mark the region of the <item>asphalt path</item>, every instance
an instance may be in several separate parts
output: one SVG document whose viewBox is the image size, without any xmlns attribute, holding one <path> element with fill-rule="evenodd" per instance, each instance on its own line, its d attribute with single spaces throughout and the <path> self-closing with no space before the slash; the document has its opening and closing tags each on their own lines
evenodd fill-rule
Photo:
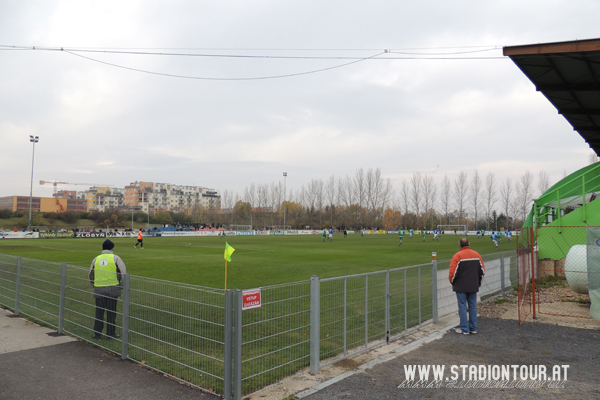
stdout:
<svg viewBox="0 0 600 400">
<path fill-rule="evenodd" d="M 55 331 L 36 325 L 21 318 L 16 318 L 8 311 L 0 309 L 0 400 L 13 400 L 82 399 L 88 400 L 121 399 L 159 399 L 164 400 L 187 399 L 216 400 L 221 398 L 165 377 L 140 365 L 120 358 L 101 349 L 65 336 L 57 335 Z"/>
<path fill-rule="evenodd" d="M 426 344 L 414 350 L 355 374 L 303 398 L 307 400 L 370 399 L 451 399 L 463 400 L 469 398 L 510 399 L 600 399 L 600 331 L 526 322 L 520 326 L 513 320 L 478 318 L 479 333 L 475 335 L 460 335 L 451 330 L 440 339 Z M 500 365 L 534 366 L 540 370 L 540 365 L 546 366 L 547 376 L 551 379 L 554 366 L 564 371 L 564 366 L 568 365 L 566 381 L 543 381 L 527 379 L 523 383 L 542 387 L 532 388 L 505 387 L 501 388 L 469 388 L 463 386 L 486 384 L 489 380 L 479 380 L 483 375 L 476 376 L 478 380 L 471 380 L 462 378 L 461 366 Z M 430 374 L 428 384 L 440 387 L 407 387 L 405 367 L 415 365 L 444 365 L 444 378 L 438 385 Z M 457 376 L 451 373 L 452 366 L 456 366 L 458 377 L 455 383 L 444 379 Z M 552 388 L 553 383 L 564 388 Z M 513 380 L 508 386 L 517 384 Z M 414 383 L 418 380 L 418 372 L 416 376 Z"/>
</svg>

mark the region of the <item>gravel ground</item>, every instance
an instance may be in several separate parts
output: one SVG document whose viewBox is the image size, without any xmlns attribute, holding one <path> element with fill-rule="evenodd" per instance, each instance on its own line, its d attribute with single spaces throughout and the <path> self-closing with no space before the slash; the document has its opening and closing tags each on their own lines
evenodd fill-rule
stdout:
<svg viewBox="0 0 600 400">
<path fill-rule="evenodd" d="M 475 335 L 458 335 L 452 330 L 439 339 L 413 351 L 349 377 L 305 398 L 310 400 L 325 399 L 329 400 L 342 399 L 462 399 L 481 395 L 491 399 L 572 399 L 600 399 L 600 330 L 582 329 L 548 324 L 526 323 L 520 326 L 513 320 L 481 317 L 478 323 L 479 333 Z M 404 365 L 444 365 L 447 371 L 454 365 L 545 365 L 549 372 L 556 365 L 569 365 L 568 373 L 564 388 L 549 388 L 547 381 L 542 388 L 451 388 L 444 381 L 439 388 L 397 388 L 405 380 Z M 445 376 L 449 377 L 450 373 L 446 371 Z"/>
</svg>

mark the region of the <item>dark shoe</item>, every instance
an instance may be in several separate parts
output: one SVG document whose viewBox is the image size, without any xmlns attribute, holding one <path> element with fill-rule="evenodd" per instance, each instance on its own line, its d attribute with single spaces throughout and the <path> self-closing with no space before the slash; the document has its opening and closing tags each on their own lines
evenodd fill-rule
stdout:
<svg viewBox="0 0 600 400">
<path fill-rule="evenodd" d="M 95 334 L 91 337 L 94 339 L 97 339 L 98 340 L 102 338 L 103 337 L 99 334 Z"/>
</svg>

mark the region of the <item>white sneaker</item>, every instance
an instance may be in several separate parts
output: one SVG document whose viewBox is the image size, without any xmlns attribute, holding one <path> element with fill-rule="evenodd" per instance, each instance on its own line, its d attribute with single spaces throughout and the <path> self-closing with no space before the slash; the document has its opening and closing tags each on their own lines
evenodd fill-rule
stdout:
<svg viewBox="0 0 600 400">
<path fill-rule="evenodd" d="M 470 335 L 469 334 L 469 332 L 464 332 L 460 329 L 462 328 L 455 328 L 455 332 L 458 334 Z"/>
</svg>

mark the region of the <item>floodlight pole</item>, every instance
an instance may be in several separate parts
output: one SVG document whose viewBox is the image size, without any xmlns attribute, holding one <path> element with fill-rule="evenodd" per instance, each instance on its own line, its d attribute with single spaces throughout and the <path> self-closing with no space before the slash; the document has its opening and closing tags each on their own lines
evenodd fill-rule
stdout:
<svg viewBox="0 0 600 400">
<path fill-rule="evenodd" d="M 284 232 L 286 228 L 286 209 L 285 205 L 286 193 L 286 182 L 287 172 L 283 172 L 284 182 L 284 195 L 283 199 L 284 217 Z"/>
<path fill-rule="evenodd" d="M 39 136 L 34 136 L 30 135 L 30 142 L 33 142 L 32 163 L 31 182 L 30 189 L 29 210 L 29 221 L 28 230 L 31 230 L 32 224 L 32 193 L 33 179 L 34 163 L 35 145 L 39 140 Z"/>
</svg>

